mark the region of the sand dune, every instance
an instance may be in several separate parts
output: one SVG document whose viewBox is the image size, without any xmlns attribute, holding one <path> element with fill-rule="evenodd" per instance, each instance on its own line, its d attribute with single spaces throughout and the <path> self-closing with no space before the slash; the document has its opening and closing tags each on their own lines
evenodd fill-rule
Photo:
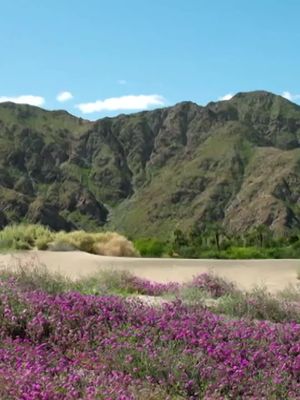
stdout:
<svg viewBox="0 0 300 400">
<path fill-rule="evenodd" d="M 203 260 L 175 259 L 131 258 L 124 258 L 99 256 L 77 251 L 71 252 L 28 251 L 9 254 L 0 254 L 0 268 L 2 268 L 19 262 L 25 263 L 33 259 L 37 262 L 45 265 L 51 271 L 57 271 L 72 278 L 93 274 L 100 270 L 110 269 L 117 270 L 127 270 L 138 276 L 159 282 L 165 282 L 172 281 L 183 282 L 191 279 L 194 275 L 209 271 L 212 271 L 217 274 L 237 283 L 242 288 L 249 289 L 255 285 L 265 285 L 272 292 L 282 289 L 288 285 L 297 283 L 297 274 L 300 269 L 300 261 L 288 259 L 286 260 Z"/>
</svg>

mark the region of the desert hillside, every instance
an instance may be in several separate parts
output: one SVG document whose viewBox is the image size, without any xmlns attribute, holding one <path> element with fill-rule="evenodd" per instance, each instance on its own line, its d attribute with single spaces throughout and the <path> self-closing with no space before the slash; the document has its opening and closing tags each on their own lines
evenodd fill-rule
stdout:
<svg viewBox="0 0 300 400">
<path fill-rule="evenodd" d="M 173 107 L 103 119 L 93 122 L 77 118 L 63 111 L 46 111 L 36 107 L 6 103 L 0 105 L 0 228 L 12 222 L 26 221 L 48 225 L 55 230 L 94 229 L 104 225 L 130 235 L 147 235 L 164 236 L 179 226 L 182 230 L 215 222 L 225 225 L 227 230 L 240 233 L 262 223 L 279 233 L 299 226 L 300 173 L 300 107 L 279 96 L 263 91 L 236 94 L 230 101 L 210 103 L 205 107 L 189 102 L 180 103 Z"/>
</svg>

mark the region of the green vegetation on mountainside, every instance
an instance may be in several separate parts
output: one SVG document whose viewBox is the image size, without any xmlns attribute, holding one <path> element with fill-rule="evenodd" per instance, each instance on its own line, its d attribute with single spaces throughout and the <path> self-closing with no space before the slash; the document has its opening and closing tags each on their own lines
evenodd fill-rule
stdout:
<svg viewBox="0 0 300 400">
<path fill-rule="evenodd" d="M 178 227 L 187 233 L 195 224 L 200 228 L 212 223 L 222 224 L 230 233 L 243 233 L 263 223 L 280 236 L 300 226 L 300 107 L 278 96 L 266 92 L 238 93 L 229 101 L 209 103 L 205 108 L 190 102 L 179 103 L 173 107 L 90 122 L 75 117 L 63 111 L 50 112 L 34 107 L 5 103 L 0 105 L 0 227 L 19 222 L 41 223 L 55 230 L 65 230 L 84 229 L 97 231 L 101 227 L 119 231 L 134 237 L 157 237 L 163 239 Z"/>
</svg>

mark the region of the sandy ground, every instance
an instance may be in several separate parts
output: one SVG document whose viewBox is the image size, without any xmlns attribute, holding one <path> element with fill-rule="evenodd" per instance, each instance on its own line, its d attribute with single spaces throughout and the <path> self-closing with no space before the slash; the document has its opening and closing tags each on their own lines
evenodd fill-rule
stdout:
<svg viewBox="0 0 300 400">
<path fill-rule="evenodd" d="M 16 265 L 20 260 L 23 264 L 32 260 L 36 263 L 44 264 L 51 271 L 57 271 L 72 278 L 93 274 L 100 270 L 127 270 L 138 276 L 159 282 L 167 282 L 172 281 L 183 282 L 189 280 L 194 276 L 204 272 L 211 271 L 232 281 L 237 283 L 241 288 L 250 289 L 256 285 L 266 285 L 270 291 L 275 292 L 284 288 L 290 284 L 297 284 L 297 273 L 300 272 L 300 260 L 209 260 L 171 259 L 133 258 L 105 257 L 76 251 L 72 252 L 28 251 L 9 254 L 0 254 L 0 268 L 4 268 L 10 265 Z"/>
</svg>

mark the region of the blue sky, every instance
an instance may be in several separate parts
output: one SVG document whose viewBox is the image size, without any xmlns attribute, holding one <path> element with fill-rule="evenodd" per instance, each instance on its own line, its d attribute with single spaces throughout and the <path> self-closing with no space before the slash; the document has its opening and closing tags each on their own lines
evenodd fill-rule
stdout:
<svg viewBox="0 0 300 400">
<path fill-rule="evenodd" d="M 48 109 L 66 109 L 71 113 L 91 119 L 165 105 L 171 105 L 184 100 L 191 100 L 203 105 L 227 95 L 242 91 L 263 89 L 284 95 L 293 101 L 300 103 L 300 28 L 299 24 L 300 0 L 93 0 L 0 0 L 0 47 L 1 51 L 0 74 L 0 101 L 9 100 L 40 105 Z"/>
</svg>

